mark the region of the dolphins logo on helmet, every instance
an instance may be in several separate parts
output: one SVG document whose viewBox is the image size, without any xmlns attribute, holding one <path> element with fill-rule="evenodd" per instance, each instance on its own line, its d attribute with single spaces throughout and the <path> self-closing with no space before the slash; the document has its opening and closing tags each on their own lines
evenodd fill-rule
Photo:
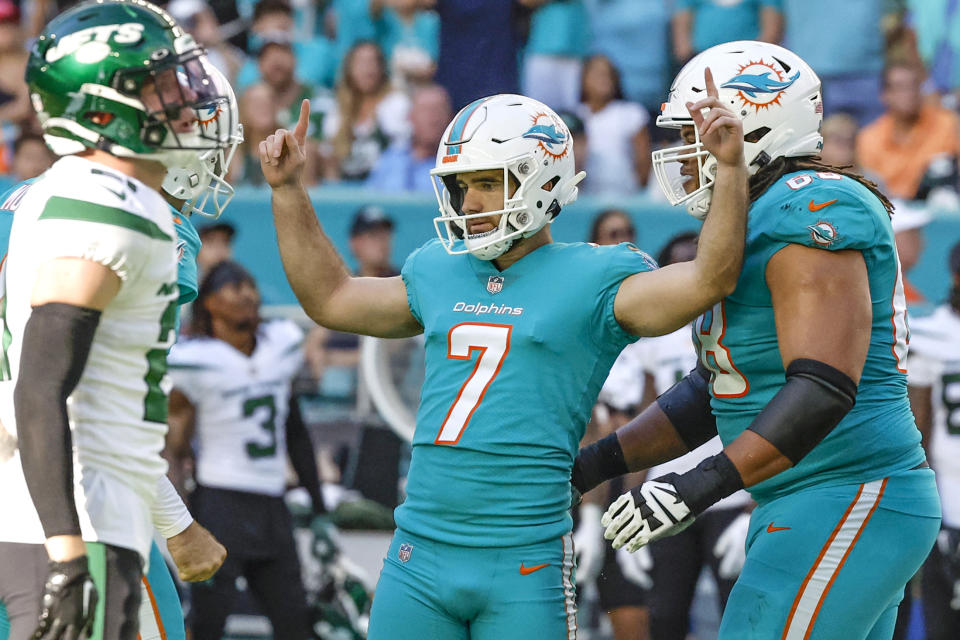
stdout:
<svg viewBox="0 0 960 640">
<path fill-rule="evenodd" d="M 757 110 L 780 104 L 779 100 L 785 90 L 792 86 L 800 76 L 799 69 L 791 76 L 785 79 L 776 65 L 761 60 L 751 61 L 740 67 L 738 74 L 722 84 L 721 88 L 736 89 L 744 105 L 751 105 Z M 777 75 L 777 80 L 772 78 L 773 73 Z"/>
</svg>

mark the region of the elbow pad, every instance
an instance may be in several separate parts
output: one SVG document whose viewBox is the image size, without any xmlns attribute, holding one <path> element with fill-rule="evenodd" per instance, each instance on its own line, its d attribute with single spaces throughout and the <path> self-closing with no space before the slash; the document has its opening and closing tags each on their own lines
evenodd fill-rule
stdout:
<svg viewBox="0 0 960 640">
<path fill-rule="evenodd" d="M 668 418 L 687 448 L 691 451 L 717 435 L 716 418 L 712 412 L 710 404 L 711 397 L 709 389 L 710 373 L 699 361 L 697 366 L 686 376 L 658 397 L 656 401 L 659 407 Z"/>
<path fill-rule="evenodd" d="M 854 406 L 858 386 L 850 377 L 828 364 L 813 359 L 797 359 L 790 363 L 786 371 L 786 383 L 754 420 L 748 428 L 767 440 L 795 465 L 825 438 Z"/>
</svg>

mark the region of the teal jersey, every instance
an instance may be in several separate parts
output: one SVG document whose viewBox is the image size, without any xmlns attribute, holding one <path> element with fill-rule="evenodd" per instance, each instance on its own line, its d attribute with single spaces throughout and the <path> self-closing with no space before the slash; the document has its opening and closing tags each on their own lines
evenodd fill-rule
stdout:
<svg viewBox="0 0 960 640">
<path fill-rule="evenodd" d="M 890 220 L 880 200 L 857 181 L 837 174 L 808 171 L 787 174 L 765 192 L 749 209 L 744 266 L 734 292 L 695 322 L 694 337 L 702 362 L 712 370 L 712 405 L 721 439 L 727 445 L 747 427 L 785 383 L 785 372 L 778 346 L 774 311 L 765 278 L 766 264 L 775 253 L 791 243 L 829 251 L 860 250 L 867 268 L 873 313 L 869 351 L 858 389 L 855 407 L 818 446 L 794 467 L 749 489 L 758 503 L 815 484 L 866 482 L 915 466 L 925 459 L 906 393 L 906 356 L 908 335 L 905 298 Z"/>
<path fill-rule="evenodd" d="M 13 221 L 13 215 L 17 206 L 29 187 L 37 178 L 32 178 L 15 185 L 6 191 L 0 198 L 0 256 L 5 256 L 7 252 Z"/>
<path fill-rule="evenodd" d="M 201 245 L 201 240 L 189 216 L 184 215 L 171 206 L 175 227 L 178 237 L 177 247 L 178 251 L 178 278 L 179 294 L 178 305 L 181 306 L 193 301 L 198 296 L 198 279 L 197 258 Z"/>
<path fill-rule="evenodd" d="M 573 460 L 602 383 L 622 348 L 635 340 L 615 320 L 613 306 L 620 283 L 631 274 L 655 268 L 654 261 L 631 245 L 603 246 L 555 243 L 542 246 L 501 272 L 491 263 L 468 255 L 448 255 L 438 240 L 432 240 L 410 255 L 402 269 L 410 310 L 424 328 L 426 366 L 406 487 L 407 499 L 396 511 L 397 526 L 410 533 L 449 544 L 476 547 L 499 547 L 540 543 L 571 531 L 569 481 Z"/>
</svg>

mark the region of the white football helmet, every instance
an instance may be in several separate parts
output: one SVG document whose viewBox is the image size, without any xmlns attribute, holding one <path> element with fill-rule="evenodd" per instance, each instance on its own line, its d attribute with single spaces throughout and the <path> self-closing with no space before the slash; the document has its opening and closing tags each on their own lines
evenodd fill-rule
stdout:
<svg viewBox="0 0 960 640">
<path fill-rule="evenodd" d="M 656 122 L 657 126 L 675 129 L 694 124 L 684 104 L 705 99 L 704 71 L 709 66 L 717 87 L 719 100 L 742 119 L 744 134 L 744 159 L 750 176 L 777 157 L 815 156 L 820 152 L 822 145 L 821 127 L 823 109 L 820 80 L 808 64 L 791 51 L 777 45 L 753 41 L 734 41 L 711 47 L 690 60 L 676 76 Z M 704 149 L 695 127 L 695 142 L 655 151 L 652 155 L 653 169 L 661 188 L 671 204 L 686 203 L 687 212 L 701 220 L 708 213 L 716 169 L 716 159 Z M 687 193 L 683 185 L 693 177 L 679 174 L 671 163 L 681 162 L 696 157 L 700 182 L 699 187 Z"/>
<path fill-rule="evenodd" d="M 566 125 L 554 111 L 538 101 L 521 95 L 501 94 L 477 100 L 462 109 L 448 126 L 438 149 L 436 167 L 431 172 L 440 213 L 433 221 L 444 248 L 451 254 L 471 253 L 479 259 L 492 260 L 506 252 L 518 238 L 532 236 L 556 217 L 562 207 L 575 200 L 578 193 L 577 184 L 586 176 L 585 172 L 575 173 L 572 137 Z M 462 213 L 463 194 L 457 183 L 457 174 L 490 169 L 503 170 L 505 190 L 503 206 L 500 210 L 471 214 Z M 467 220 L 501 214 L 498 227 L 486 233 L 467 235 Z M 508 195 L 511 176 L 518 186 L 513 195 Z"/>
<path fill-rule="evenodd" d="M 225 180 L 228 170 L 238 146 L 244 141 L 243 128 L 239 118 L 239 110 L 235 95 L 226 76 L 210 64 L 210 77 L 225 100 L 196 108 L 199 125 L 203 132 L 217 127 L 217 123 L 230 123 L 228 143 L 225 148 L 215 148 L 195 153 L 185 165 L 168 169 L 163 185 L 164 192 L 184 202 L 181 212 L 189 215 L 195 213 L 213 218 L 220 216 L 234 196 L 234 188 Z"/>
</svg>

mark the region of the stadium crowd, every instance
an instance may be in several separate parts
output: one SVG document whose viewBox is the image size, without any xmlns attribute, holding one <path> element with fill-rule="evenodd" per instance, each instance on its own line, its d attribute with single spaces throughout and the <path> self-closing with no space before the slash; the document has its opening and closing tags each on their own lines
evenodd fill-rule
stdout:
<svg viewBox="0 0 960 640">
<path fill-rule="evenodd" d="M 311 103 L 305 179 L 315 189 L 349 185 L 381 194 L 434 194 L 433 169 L 442 134 L 455 113 L 480 96 L 520 92 L 555 108 L 575 136 L 577 168 L 588 171 L 582 190 L 586 195 L 663 197 L 651 172 L 650 153 L 671 140 L 654 124 L 674 73 L 694 55 L 722 41 L 751 40 L 780 43 L 805 58 L 824 84 L 823 161 L 852 168 L 873 180 L 899 204 L 894 223 L 900 260 L 906 273 L 920 258 L 929 211 L 960 211 L 960 5 L 951 0 L 345 0 L 174 0 L 162 5 L 193 34 L 235 89 L 245 136 L 226 178 L 231 184 L 267 189 L 256 145 L 279 127 L 294 127 L 303 98 Z M 710 569 L 722 604 L 742 564 L 743 516 L 752 507 L 744 494 L 718 508 L 712 530 L 691 530 L 685 543 L 701 555 L 668 604 L 648 598 L 649 587 L 671 579 L 660 558 L 672 552 L 663 543 L 637 554 L 615 554 L 588 523 L 599 518 L 581 518 L 575 537 L 584 550 L 577 585 L 610 612 L 614 640 L 682 638 L 705 631 L 690 627 L 689 608 L 701 567 Z M 56 160 L 45 144 L 22 78 L 30 44 L 51 17 L 74 3 L 67 0 L 0 0 L 0 172 L 16 182 L 38 176 Z M 359 376 L 360 346 L 355 336 L 309 326 L 292 388 L 305 422 L 359 427 L 378 420 Z M 401 499 L 405 443 L 381 444 L 396 457 L 390 491 L 364 481 L 363 435 L 319 440 L 318 459 L 327 507 L 344 526 L 393 528 L 389 510 Z M 313 624 L 361 638 L 367 595 L 325 531 L 315 530 L 311 552 L 301 552 L 302 576 L 315 606 Z M 616 430 L 664 389 L 657 377 L 690 368 L 664 356 L 668 347 L 640 342 L 615 368 L 594 413 L 593 437 Z M 340 251 L 355 258 L 358 275 L 396 276 L 391 244 L 394 227 L 389 210 L 362 205 L 350 223 L 349 244 Z M 199 256 L 201 282 L 234 256 L 229 245 L 236 230 L 228 216 L 198 227 L 204 245 Z M 635 220 L 622 211 L 598 211 L 590 241 L 607 245 L 636 239 Z M 662 248 L 660 264 L 687 259 L 682 249 L 696 237 L 678 236 Z M 906 280 L 907 301 L 919 309 L 933 304 Z M 906 598 L 896 638 L 907 638 L 912 603 Z M 951 252 L 950 272 L 960 283 L 960 250 Z M 938 546 L 942 556 L 960 556 L 955 539 Z M 936 385 L 928 375 L 917 383 L 921 395 Z M 195 318 L 186 317 L 183 333 L 197 332 Z M 960 621 L 957 602 L 942 604 Z M 356 488 L 373 501 L 352 500 Z M 920 578 L 906 592 L 919 591 Z"/>
</svg>

